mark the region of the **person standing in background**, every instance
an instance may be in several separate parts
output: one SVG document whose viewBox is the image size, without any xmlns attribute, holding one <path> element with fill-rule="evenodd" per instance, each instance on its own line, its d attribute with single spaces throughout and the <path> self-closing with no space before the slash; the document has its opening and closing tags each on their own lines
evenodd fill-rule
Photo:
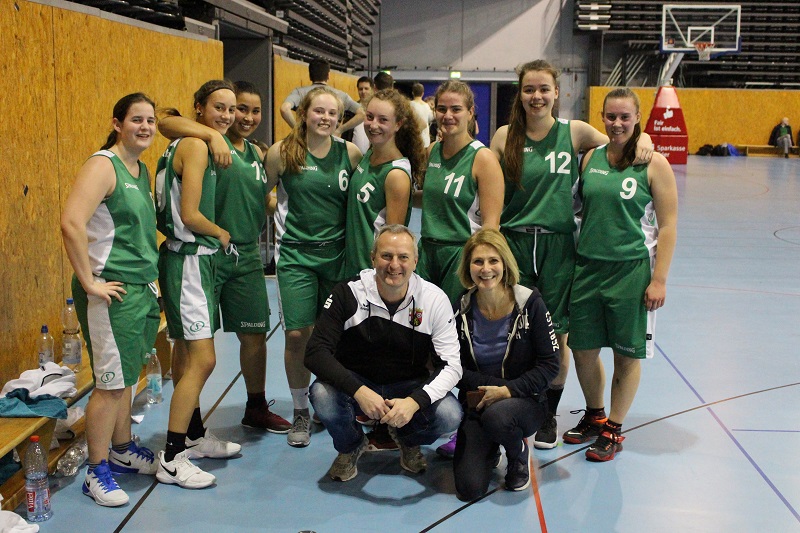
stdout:
<svg viewBox="0 0 800 533">
<path fill-rule="evenodd" d="M 416 81 L 412 86 L 412 92 L 413 98 L 410 103 L 413 110 L 417 118 L 422 142 L 424 148 L 428 148 L 431 142 L 429 131 L 430 124 L 434 121 L 434 115 L 429 105 L 423 100 L 424 92 L 424 86 Z"/>
</svg>

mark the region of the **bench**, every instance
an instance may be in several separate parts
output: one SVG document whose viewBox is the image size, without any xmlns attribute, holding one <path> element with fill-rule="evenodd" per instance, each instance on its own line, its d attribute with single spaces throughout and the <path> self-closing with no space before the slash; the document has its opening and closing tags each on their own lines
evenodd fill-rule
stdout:
<svg viewBox="0 0 800 533">
<path fill-rule="evenodd" d="M 0 458 L 16 449 L 19 456 L 23 461 L 30 435 L 39 435 L 42 445 L 49 448 L 56 425 L 56 419 L 44 417 L 36 418 L 0 418 Z M 24 501 L 25 490 L 24 467 L 0 485 L 0 493 L 3 497 L 2 509 L 12 511 Z M 88 394 L 94 386 L 88 353 L 84 345 L 81 369 L 76 375 L 76 386 L 77 392 L 74 397 L 64 399 L 69 407 Z M 72 439 L 59 441 L 59 448 L 49 450 L 48 454 L 49 472 L 53 473 L 59 460 L 76 440 L 83 436 L 85 429 L 85 417 L 75 423 L 71 428 L 75 435 Z M 171 352 L 166 330 L 166 322 L 162 314 L 155 345 L 163 373 L 169 370 L 171 363 Z M 147 386 L 144 367 L 136 388 L 135 394 L 139 393 Z"/>
<path fill-rule="evenodd" d="M 734 145 L 736 149 L 740 151 L 740 153 L 746 156 L 783 156 L 782 149 L 778 147 L 769 145 Z M 800 147 L 794 146 L 790 148 L 790 154 L 800 155 Z"/>
</svg>

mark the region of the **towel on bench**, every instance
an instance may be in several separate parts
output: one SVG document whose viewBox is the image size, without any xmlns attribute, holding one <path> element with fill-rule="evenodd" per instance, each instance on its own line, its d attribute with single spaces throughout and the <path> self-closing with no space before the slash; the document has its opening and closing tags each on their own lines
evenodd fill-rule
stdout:
<svg viewBox="0 0 800 533">
<path fill-rule="evenodd" d="M 46 394 L 35 397 L 31 397 L 29 391 L 24 388 L 19 388 L 8 393 L 4 398 L 0 398 L 0 417 L 15 417 L 19 418 L 34 417 L 45 417 L 61 419 L 67 419 L 67 406 L 65 400 Z"/>
</svg>

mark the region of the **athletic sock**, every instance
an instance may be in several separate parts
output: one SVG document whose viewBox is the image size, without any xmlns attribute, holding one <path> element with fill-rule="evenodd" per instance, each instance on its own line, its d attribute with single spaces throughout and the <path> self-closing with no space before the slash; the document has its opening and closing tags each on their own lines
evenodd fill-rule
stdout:
<svg viewBox="0 0 800 533">
<path fill-rule="evenodd" d="M 87 474 L 91 474 L 96 467 L 99 466 L 99 463 L 94 463 L 88 462 L 87 465 L 88 465 Z"/>
<path fill-rule="evenodd" d="M 591 408 L 587 406 L 586 410 L 586 414 L 588 418 L 598 418 L 603 419 L 607 418 L 604 407 L 598 408 Z"/>
<path fill-rule="evenodd" d="M 188 427 L 186 435 L 192 440 L 196 440 L 206 435 L 205 434 L 206 430 L 203 424 L 201 413 L 198 406 L 194 411 Z"/>
<path fill-rule="evenodd" d="M 246 408 L 257 408 L 265 406 L 267 404 L 266 399 L 265 391 L 255 393 L 247 393 L 247 397 Z"/>
<path fill-rule="evenodd" d="M 293 406 L 295 410 L 309 410 L 309 387 L 297 389 L 290 389 L 291 394 L 293 401 Z"/>
<path fill-rule="evenodd" d="M 622 424 L 617 423 L 612 421 L 609 419 L 605 422 L 603 430 L 608 431 L 616 435 L 621 435 L 621 430 Z"/>
<path fill-rule="evenodd" d="M 170 431 L 168 429 L 167 435 L 167 439 L 164 454 L 164 459 L 166 462 L 170 462 L 174 460 L 175 456 L 185 450 L 186 446 L 185 442 L 187 434 Z"/>
<path fill-rule="evenodd" d="M 121 454 L 126 452 L 131 444 L 132 440 L 129 441 L 123 444 L 117 445 L 112 445 L 112 449 L 116 452 Z"/>
<path fill-rule="evenodd" d="M 557 415 L 557 409 L 561 399 L 564 389 L 563 385 L 558 388 L 549 388 L 546 393 L 547 397 L 548 408 L 548 412 L 553 415 Z"/>
</svg>

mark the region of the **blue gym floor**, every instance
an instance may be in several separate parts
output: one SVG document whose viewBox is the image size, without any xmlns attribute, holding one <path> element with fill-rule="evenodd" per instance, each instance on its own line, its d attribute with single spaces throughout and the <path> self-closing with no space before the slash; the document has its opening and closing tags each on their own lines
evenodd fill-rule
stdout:
<svg viewBox="0 0 800 533">
<path fill-rule="evenodd" d="M 482 500 L 465 505 L 455 497 L 450 462 L 434 454 L 435 445 L 424 449 L 430 465 L 425 475 L 411 476 L 400 469 L 397 452 L 369 453 L 360 460 L 358 477 L 347 483 L 330 482 L 325 473 L 336 455 L 325 429 L 316 426 L 309 448 L 287 447 L 286 437 L 241 427 L 246 390 L 240 375 L 236 337 L 225 333 L 216 339 L 218 365 L 200 398 L 207 424 L 218 436 L 243 444 L 241 456 L 228 460 L 202 460 L 199 464 L 217 477 L 217 485 L 197 492 L 157 483 L 153 478 L 132 475 L 117 478 L 132 500 L 118 509 L 102 508 L 80 493 L 85 468 L 75 478 L 53 479 L 53 518 L 40 526 L 42 532 L 219 532 L 240 531 L 299 532 L 490 532 L 800 532 L 800 393 L 800 358 L 793 350 L 798 344 L 800 305 L 800 160 L 772 158 L 723 158 L 690 156 L 688 165 L 675 167 L 680 200 L 678 244 L 670 275 L 666 306 L 658 314 L 656 357 L 644 362 L 640 390 L 625 423 L 624 451 L 612 462 L 600 464 L 585 461 L 584 447 L 568 445 L 534 453 L 535 481 L 527 492 L 510 493 L 497 484 Z M 292 407 L 283 367 L 283 332 L 278 328 L 268 342 L 268 397 L 277 399 L 273 409 L 289 419 Z M 137 398 L 136 410 L 145 413 L 145 420 L 133 430 L 154 451 L 164 446 L 171 382 L 166 382 L 164 404 L 147 407 Z M 559 433 L 575 425 L 581 416 L 569 412 L 585 405 L 572 369 L 559 411 Z M 273 326 L 278 323 L 274 281 L 268 277 Z M 610 352 L 602 352 L 610 380 Z M 496 477 L 502 480 L 504 460 Z"/>
</svg>

